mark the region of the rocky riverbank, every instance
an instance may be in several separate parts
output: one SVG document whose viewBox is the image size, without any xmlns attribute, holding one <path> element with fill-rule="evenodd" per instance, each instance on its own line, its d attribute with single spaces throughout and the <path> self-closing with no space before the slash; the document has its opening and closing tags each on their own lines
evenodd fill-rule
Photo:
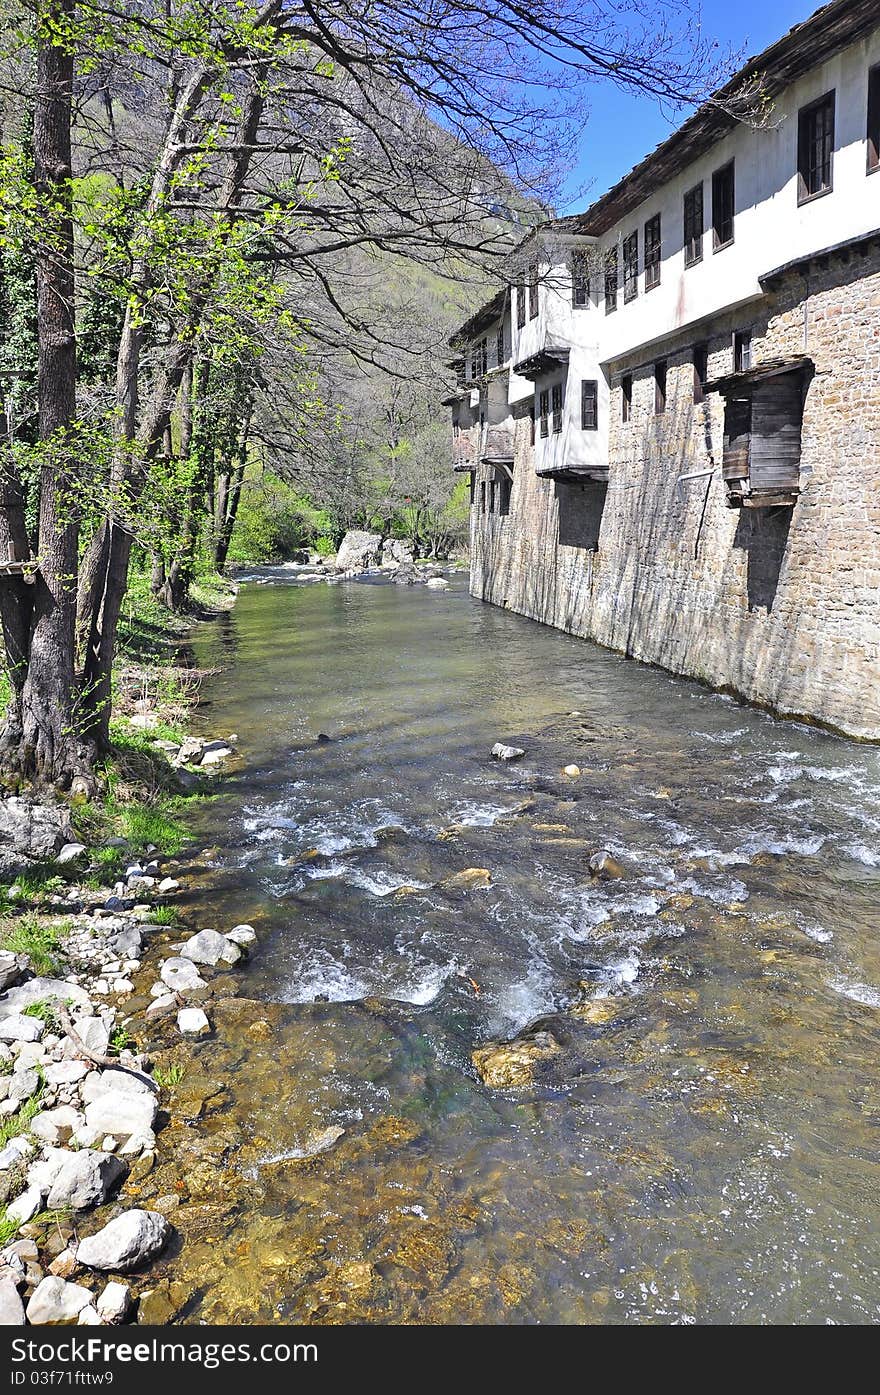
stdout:
<svg viewBox="0 0 880 1395">
<path fill-rule="evenodd" d="M 188 1046 L 211 1035 L 214 1002 L 236 994 L 235 976 L 257 944 L 254 929 L 244 924 L 190 933 L 181 928 L 176 908 L 185 874 L 176 856 L 136 837 L 141 827 L 164 826 L 160 810 L 170 791 L 204 791 L 235 753 L 236 738 L 180 735 L 181 707 L 166 699 L 130 703 L 120 731 L 122 762 L 147 764 L 150 782 L 131 794 L 131 774 L 107 773 L 108 800 L 130 835 L 92 838 L 78 830 L 108 823 L 106 814 L 22 792 L 0 799 L 0 1053 L 0 1325 L 164 1322 L 174 1315 L 165 1286 L 158 1300 L 148 1274 L 153 1261 L 174 1251 L 177 1236 L 170 1215 L 180 1203 L 180 1193 L 157 1196 L 148 1207 L 137 1204 L 148 1176 L 161 1168 L 170 1098 L 186 1074 Z"/>
</svg>

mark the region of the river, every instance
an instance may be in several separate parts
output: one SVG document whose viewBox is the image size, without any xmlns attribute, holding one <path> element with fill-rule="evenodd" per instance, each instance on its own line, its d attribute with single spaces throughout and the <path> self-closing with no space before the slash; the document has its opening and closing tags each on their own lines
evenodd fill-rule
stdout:
<svg viewBox="0 0 880 1395">
<path fill-rule="evenodd" d="M 237 734 L 243 758 L 197 815 L 189 927 L 253 923 L 261 940 L 240 991 L 265 1004 L 265 1015 L 198 1047 L 189 1087 L 227 1177 L 226 1205 L 192 1230 L 173 1270 L 193 1290 L 184 1321 L 563 1323 L 874 1322 L 880 1312 L 880 752 L 786 721 L 471 599 L 459 574 L 447 592 L 367 583 L 306 583 L 291 569 L 263 569 L 243 584 L 236 608 L 195 636 L 195 661 L 218 670 L 203 685 L 200 719 L 211 735 Z M 470 1056 L 481 1044 L 537 1028 L 550 1029 L 560 1048 L 525 1088 L 498 1092 L 481 1083 Z M 625 875 L 592 878 L 589 854 L 611 850 Z M 517 764 L 489 760 L 497 740 L 526 748 Z M 443 885 L 466 868 L 489 872 L 467 887 Z M 213 1101 L 205 1080 L 223 1080 Z"/>
</svg>

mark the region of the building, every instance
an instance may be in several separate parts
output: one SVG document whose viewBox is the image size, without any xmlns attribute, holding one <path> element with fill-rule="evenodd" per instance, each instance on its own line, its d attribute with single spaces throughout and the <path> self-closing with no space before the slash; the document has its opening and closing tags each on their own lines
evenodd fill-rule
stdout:
<svg viewBox="0 0 880 1395">
<path fill-rule="evenodd" d="M 471 478 L 472 593 L 496 604 L 792 715 L 807 716 L 859 737 L 880 740 L 880 11 L 875 0 L 833 0 L 748 64 L 736 79 L 583 214 L 545 224 L 526 238 L 515 282 L 472 316 L 454 338 L 459 386 L 451 397 L 455 468 Z M 760 123 L 739 120 L 729 110 L 737 93 L 757 79 L 766 107 Z"/>
</svg>

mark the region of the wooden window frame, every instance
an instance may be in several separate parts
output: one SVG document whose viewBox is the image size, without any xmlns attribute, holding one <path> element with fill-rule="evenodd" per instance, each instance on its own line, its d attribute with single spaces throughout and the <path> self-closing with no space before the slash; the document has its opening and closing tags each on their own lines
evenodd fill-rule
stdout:
<svg viewBox="0 0 880 1395">
<path fill-rule="evenodd" d="M 484 480 L 480 482 L 480 506 L 479 511 L 481 515 L 485 515 L 486 511 L 486 483 Z"/>
<path fill-rule="evenodd" d="M 625 424 L 630 423 L 632 419 L 633 385 L 633 378 L 631 373 L 623 375 L 621 379 L 621 421 Z"/>
<path fill-rule="evenodd" d="M 797 168 L 798 206 L 811 202 L 833 192 L 834 148 L 836 129 L 836 90 L 832 89 L 820 97 L 799 109 L 797 132 Z M 810 124 L 823 109 L 829 112 L 830 116 L 823 138 L 823 144 L 827 144 L 827 182 L 816 188 L 809 187 L 814 173 L 820 166 L 813 161 L 818 142 L 815 130 Z M 826 162 L 823 158 L 821 169 L 825 168 Z"/>
<path fill-rule="evenodd" d="M 749 371 L 752 365 L 752 338 L 750 329 L 733 332 L 732 338 L 733 358 L 733 369 L 736 373 Z"/>
<path fill-rule="evenodd" d="M 593 432 L 598 430 L 598 380 L 582 380 L 581 391 L 581 430 Z"/>
<path fill-rule="evenodd" d="M 639 261 L 638 228 L 623 240 L 623 292 L 624 304 L 631 303 L 638 295 Z"/>
<path fill-rule="evenodd" d="M 551 400 L 552 430 L 553 434 L 561 434 L 563 425 L 564 405 L 564 384 L 560 382 L 552 385 L 551 390 Z"/>
<path fill-rule="evenodd" d="M 572 257 L 572 305 L 573 309 L 589 308 L 590 304 L 591 279 L 586 256 L 582 253 L 575 252 Z"/>
<path fill-rule="evenodd" d="M 731 159 L 712 173 L 712 217 L 713 253 L 721 252 L 735 243 L 735 205 L 736 199 L 735 160 Z M 730 237 L 722 241 L 719 233 L 719 203 L 718 192 L 722 185 L 722 180 L 726 181 L 729 177 L 730 183 Z"/>
<path fill-rule="evenodd" d="M 880 170 L 880 62 L 869 69 L 868 75 L 866 127 L 867 149 L 867 173 L 872 174 Z"/>
<path fill-rule="evenodd" d="M 525 325 L 526 321 L 526 289 L 525 282 L 516 283 L 515 289 L 516 295 L 516 324 L 518 329 L 522 329 Z"/>
<path fill-rule="evenodd" d="M 497 364 L 499 367 L 505 362 L 505 340 L 503 324 L 496 333 L 496 352 Z"/>
<path fill-rule="evenodd" d="M 654 412 L 655 416 L 663 415 L 666 411 L 667 399 L 668 363 L 666 359 L 656 360 L 654 366 Z"/>
<path fill-rule="evenodd" d="M 683 222 L 684 266 L 689 269 L 703 261 L 705 226 L 705 214 L 704 183 L 702 179 L 698 184 L 686 191 L 683 197 Z M 698 217 L 694 215 L 697 205 L 695 196 L 698 196 Z M 696 250 L 691 253 L 690 248 L 692 244 Z M 699 230 L 695 230 L 698 222 Z"/>
<path fill-rule="evenodd" d="M 662 233 L 661 214 L 658 212 L 645 221 L 643 234 L 644 242 L 643 260 L 644 264 L 644 289 L 646 294 L 660 285 L 662 272 Z"/>
<path fill-rule="evenodd" d="M 534 447 L 536 442 L 536 415 L 534 398 L 529 410 L 529 417 L 530 427 L 529 434 L 530 438 L 529 443 L 531 447 Z"/>
<path fill-rule="evenodd" d="M 616 312 L 618 308 L 619 284 L 619 257 L 617 245 L 607 251 L 605 255 L 604 292 L 605 311 L 606 315 Z"/>
<path fill-rule="evenodd" d="M 550 394 L 549 389 L 543 389 L 538 393 L 539 411 L 540 433 L 541 440 L 549 437 L 549 428 Z"/>
<path fill-rule="evenodd" d="M 692 354 L 693 374 L 693 401 L 696 406 L 703 403 L 706 397 L 705 386 L 708 374 L 708 344 L 704 342 L 693 346 Z"/>
<path fill-rule="evenodd" d="M 528 309 L 529 321 L 537 318 L 539 311 L 539 271 L 538 262 L 536 261 L 530 265 L 528 273 L 528 290 L 529 294 Z"/>
</svg>

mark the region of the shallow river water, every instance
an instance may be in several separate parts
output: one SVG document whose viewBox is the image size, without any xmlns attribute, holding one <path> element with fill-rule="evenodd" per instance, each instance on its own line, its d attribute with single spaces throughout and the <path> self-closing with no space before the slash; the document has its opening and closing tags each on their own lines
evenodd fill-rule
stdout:
<svg viewBox="0 0 880 1395">
<path fill-rule="evenodd" d="M 198 818 L 189 925 L 253 923 L 261 943 L 238 990 L 266 1006 L 219 1013 L 219 1041 L 198 1046 L 178 1115 L 191 1097 L 229 1184 L 223 1208 L 199 1207 L 198 1162 L 191 1169 L 186 1242 L 171 1271 L 193 1292 L 183 1321 L 437 1322 L 869 1322 L 880 1316 L 880 753 L 754 709 L 468 598 L 461 575 L 447 592 L 364 583 L 301 583 L 282 568 L 245 581 L 235 610 L 196 636 L 196 662 L 220 669 L 203 687 L 205 730 L 239 735 L 242 759 Z M 482 1084 L 470 1057 L 485 1042 L 549 1027 L 560 1047 L 524 1088 L 499 1092 Z M 625 875 L 596 881 L 587 862 L 595 850 L 613 851 Z M 487 759 L 498 739 L 527 749 L 516 765 Z M 443 886 L 468 867 L 488 870 L 489 885 Z"/>
</svg>

